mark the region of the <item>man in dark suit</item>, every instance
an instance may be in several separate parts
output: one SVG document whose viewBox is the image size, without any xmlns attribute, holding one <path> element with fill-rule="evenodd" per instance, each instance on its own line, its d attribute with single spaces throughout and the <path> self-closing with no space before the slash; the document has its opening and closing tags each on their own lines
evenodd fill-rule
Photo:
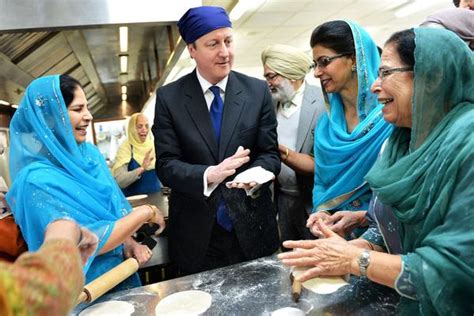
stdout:
<svg viewBox="0 0 474 316">
<path fill-rule="evenodd" d="M 289 240 L 314 239 L 314 237 L 306 226 L 307 219 L 312 210 L 312 196 L 314 172 L 314 160 L 313 156 L 314 132 L 316 123 L 325 109 L 323 95 L 321 89 L 305 81 L 305 77 L 313 66 L 313 60 L 303 51 L 290 46 L 277 44 L 267 47 L 262 53 L 262 60 L 264 72 L 277 112 L 279 149 L 282 162 L 281 170 L 275 190 L 278 212 L 278 222 L 282 241 Z"/>
<path fill-rule="evenodd" d="M 236 175 L 250 168 L 259 166 L 277 175 L 280 169 L 276 130 L 277 124 L 270 94 L 264 82 L 230 70 L 233 63 L 233 38 L 230 19 L 222 8 L 204 6 L 188 10 L 178 23 L 180 34 L 187 44 L 187 48 L 197 67 L 193 72 L 174 82 L 158 89 L 157 94 L 154 125 L 152 129 L 155 139 L 157 173 L 161 181 L 172 189 L 169 204 L 169 252 L 171 260 L 176 264 L 183 275 L 228 265 L 272 254 L 278 249 L 278 234 L 275 209 L 268 183 L 260 185 L 255 182 L 234 184 L 231 189 L 224 186 Z"/>
</svg>

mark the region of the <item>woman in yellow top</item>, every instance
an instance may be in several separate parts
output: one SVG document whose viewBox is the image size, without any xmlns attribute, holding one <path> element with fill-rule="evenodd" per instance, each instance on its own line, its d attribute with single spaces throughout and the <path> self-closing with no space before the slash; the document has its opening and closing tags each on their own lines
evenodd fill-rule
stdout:
<svg viewBox="0 0 474 316">
<path fill-rule="evenodd" d="M 138 194 L 160 192 L 160 184 L 156 175 L 154 159 L 155 155 L 153 142 L 149 133 L 150 129 L 147 117 L 141 113 L 136 113 L 131 116 L 128 126 L 127 134 L 127 138 L 121 145 L 118 150 L 115 162 L 113 167 L 112 172 L 117 182 L 125 195 L 129 196 Z"/>
</svg>

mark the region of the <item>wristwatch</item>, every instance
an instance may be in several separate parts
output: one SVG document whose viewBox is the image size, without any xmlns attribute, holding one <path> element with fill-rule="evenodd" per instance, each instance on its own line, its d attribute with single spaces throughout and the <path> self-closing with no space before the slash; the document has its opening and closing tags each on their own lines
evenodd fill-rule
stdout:
<svg viewBox="0 0 474 316">
<path fill-rule="evenodd" d="M 360 273 L 361 276 L 366 277 L 367 275 L 367 270 L 370 263 L 370 251 L 368 250 L 364 250 L 358 258 L 358 262 Z"/>
</svg>

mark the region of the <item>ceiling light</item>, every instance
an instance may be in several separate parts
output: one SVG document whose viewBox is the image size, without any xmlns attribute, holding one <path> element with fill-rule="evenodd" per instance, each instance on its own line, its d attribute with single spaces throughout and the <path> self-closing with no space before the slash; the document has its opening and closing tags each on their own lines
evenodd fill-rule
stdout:
<svg viewBox="0 0 474 316">
<path fill-rule="evenodd" d="M 13 108 L 17 108 L 20 107 L 16 104 L 11 104 L 11 107 Z"/>
<path fill-rule="evenodd" d="M 127 93 L 126 95 L 125 93 L 121 95 L 121 97 L 122 101 L 126 101 L 127 99 Z"/>
<path fill-rule="evenodd" d="M 127 73 L 128 63 L 128 56 L 126 55 L 120 55 L 120 69 L 121 73 Z"/>
<path fill-rule="evenodd" d="M 9 102 L 2 100 L 0 100 L 0 105 L 10 106 L 9 105 L 11 104 Z"/>
<path fill-rule="evenodd" d="M 127 52 L 128 50 L 128 27 L 124 26 L 123 27 L 119 27 L 119 36 L 120 48 L 120 52 Z"/>
<path fill-rule="evenodd" d="M 126 94 L 127 92 L 127 87 L 128 86 L 125 85 L 121 86 L 121 90 L 122 94 Z"/>
<path fill-rule="evenodd" d="M 261 5 L 266 0 L 239 0 L 238 2 L 231 11 L 229 16 L 231 20 L 237 20 L 242 16 L 248 11 Z"/>
</svg>

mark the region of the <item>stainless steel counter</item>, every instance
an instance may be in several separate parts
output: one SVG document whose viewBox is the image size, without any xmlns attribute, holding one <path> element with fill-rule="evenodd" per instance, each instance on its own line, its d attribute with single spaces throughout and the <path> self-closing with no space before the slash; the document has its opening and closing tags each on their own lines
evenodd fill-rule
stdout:
<svg viewBox="0 0 474 316">
<path fill-rule="evenodd" d="M 273 311 L 286 307 L 295 307 L 303 311 L 308 315 L 390 315 L 395 313 L 399 296 L 394 290 L 372 283 L 366 279 L 351 277 L 349 285 L 343 287 L 333 294 L 321 295 L 315 294 L 303 288 L 299 303 L 294 303 L 291 298 L 289 274 L 289 269 L 281 264 L 275 256 L 271 256 L 227 267 L 162 282 L 126 291 L 109 294 L 101 298 L 97 302 L 112 300 L 126 301 L 134 305 L 135 309 L 134 315 L 153 315 L 157 303 L 163 298 L 173 293 L 192 289 L 204 291 L 212 295 L 212 305 L 204 315 L 270 315 Z M 73 316 L 85 307 L 81 306 L 74 311 Z"/>
</svg>

